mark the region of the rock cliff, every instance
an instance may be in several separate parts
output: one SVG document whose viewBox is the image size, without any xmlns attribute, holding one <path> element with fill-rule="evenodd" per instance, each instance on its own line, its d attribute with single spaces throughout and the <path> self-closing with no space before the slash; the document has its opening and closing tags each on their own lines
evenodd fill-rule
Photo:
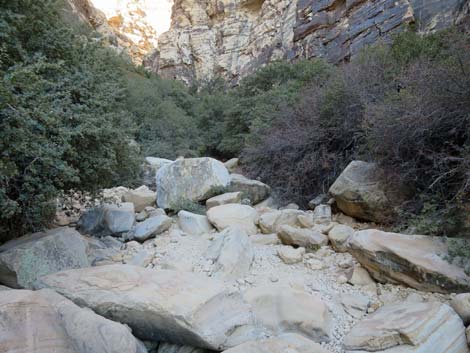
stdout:
<svg viewBox="0 0 470 353">
<path fill-rule="evenodd" d="M 103 35 L 108 44 L 120 51 L 125 50 L 137 65 L 142 64 L 144 57 L 154 50 L 157 46 L 157 34 L 146 12 L 145 4 L 138 0 L 130 0 L 120 1 L 106 8 L 102 8 L 103 3 L 96 0 L 68 0 L 73 10 L 82 20 L 90 25 L 96 30 Z"/>
<path fill-rule="evenodd" d="M 297 60 L 295 59 L 322 57 L 334 63 L 348 60 L 366 46 L 401 30 L 409 24 L 414 24 L 420 31 L 429 31 L 448 26 L 468 15 L 468 0 L 287 0 L 176 0 L 173 7 L 171 29 L 159 37 L 159 49 L 147 64 L 154 71 L 165 77 L 181 79 L 187 82 L 210 79 L 216 76 L 222 76 L 234 83 L 263 64 L 278 59 Z"/>
</svg>

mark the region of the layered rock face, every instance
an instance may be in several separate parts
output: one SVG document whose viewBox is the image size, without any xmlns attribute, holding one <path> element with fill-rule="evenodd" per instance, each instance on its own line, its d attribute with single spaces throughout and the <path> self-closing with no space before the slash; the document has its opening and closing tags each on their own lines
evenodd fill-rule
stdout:
<svg viewBox="0 0 470 353">
<path fill-rule="evenodd" d="M 404 28 L 407 24 L 416 23 L 420 30 L 427 31 L 448 26 L 462 17 L 463 0 L 426 1 L 422 0 L 222 0 L 176 0 L 173 8 L 171 29 L 159 37 L 159 51 L 150 64 L 151 68 L 165 77 L 182 79 L 188 82 L 198 80 L 207 80 L 217 76 L 222 76 L 234 83 L 266 63 L 278 59 L 294 59 L 322 57 L 334 63 L 348 60 L 364 47 Z"/>
<path fill-rule="evenodd" d="M 154 50 L 157 46 L 157 34 L 148 17 L 146 11 L 146 4 L 135 0 L 116 1 L 110 6 L 103 8 L 104 0 L 69 0 L 72 9 L 87 23 L 104 36 L 110 45 L 120 50 L 126 51 L 137 65 L 142 64 L 144 57 Z"/>
</svg>

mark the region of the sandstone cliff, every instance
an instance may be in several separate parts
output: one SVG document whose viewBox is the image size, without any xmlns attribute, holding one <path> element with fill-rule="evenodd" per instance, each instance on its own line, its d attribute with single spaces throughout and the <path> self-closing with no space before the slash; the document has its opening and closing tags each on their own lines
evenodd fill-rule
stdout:
<svg viewBox="0 0 470 353">
<path fill-rule="evenodd" d="M 171 29 L 159 37 L 159 50 L 147 64 L 154 71 L 165 77 L 181 79 L 187 82 L 210 79 L 216 76 L 222 76 L 234 83 L 260 66 L 273 60 L 323 57 L 334 63 L 348 60 L 364 46 L 375 42 L 403 29 L 407 25 L 413 23 L 420 31 L 429 31 L 448 26 L 468 15 L 468 0 L 285 0 L 176 0 L 173 7 Z"/>
<path fill-rule="evenodd" d="M 143 59 L 157 47 L 157 33 L 150 23 L 147 13 L 139 0 L 127 0 L 119 2 L 105 12 L 98 6 L 103 4 L 94 0 L 68 0 L 74 12 L 85 22 L 89 24 L 96 30 L 103 35 L 104 39 L 112 46 L 119 50 L 127 52 L 137 66 L 142 63 Z"/>
</svg>

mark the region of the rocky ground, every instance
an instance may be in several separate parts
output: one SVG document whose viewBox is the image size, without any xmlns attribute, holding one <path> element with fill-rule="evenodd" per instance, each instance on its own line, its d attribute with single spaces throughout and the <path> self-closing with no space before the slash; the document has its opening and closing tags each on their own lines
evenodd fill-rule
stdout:
<svg viewBox="0 0 470 353">
<path fill-rule="evenodd" d="M 36 352 L 42 350 L 60 352 L 114 352 L 201 353 L 213 351 L 232 353 L 271 353 L 456 352 L 469 352 L 465 336 L 465 328 L 470 322 L 470 279 L 463 270 L 445 261 L 445 243 L 435 238 L 383 232 L 374 222 L 361 223 L 341 212 L 332 215 L 330 204 L 335 203 L 371 219 L 381 216 L 367 208 L 384 209 L 385 198 L 378 183 L 371 179 L 372 165 L 354 163 L 335 184 L 332 200 L 321 198 L 311 203 L 312 210 L 302 211 L 294 204 L 282 209 L 268 198 L 270 190 L 267 185 L 228 172 L 236 167 L 236 160 L 224 164 L 208 159 L 169 161 L 154 159 L 150 174 L 158 172 L 156 192 L 145 186 L 132 191 L 121 187 L 105 191 L 106 199 L 118 202 L 91 209 L 92 200 L 74 195 L 78 201 L 58 211 L 58 228 L 8 243 L 0 247 L 0 298 L 0 314 L 8 319 L 0 323 L 0 352 Z M 169 211 L 183 195 L 208 206 L 203 214 Z M 351 190 L 361 198 L 360 208 L 352 206 L 343 188 Z M 87 331 L 95 324 L 104 335 Z M 40 323 L 47 319 L 51 330 L 45 330 Z M 38 341 L 25 339 L 32 336 L 44 338 Z M 165 205 L 166 211 L 156 205 Z"/>
</svg>

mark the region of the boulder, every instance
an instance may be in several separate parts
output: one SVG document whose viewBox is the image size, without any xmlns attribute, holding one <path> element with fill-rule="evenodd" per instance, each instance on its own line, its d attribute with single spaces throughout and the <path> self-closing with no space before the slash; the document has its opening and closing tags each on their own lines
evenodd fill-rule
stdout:
<svg viewBox="0 0 470 353">
<path fill-rule="evenodd" d="M 278 205 L 276 201 L 273 197 L 268 197 L 268 198 L 261 202 L 254 205 L 253 208 L 261 210 L 261 209 L 270 208 L 274 209 L 278 208 Z"/>
<path fill-rule="evenodd" d="M 318 344 L 298 334 L 286 334 L 278 337 L 270 338 L 257 341 L 251 341 L 225 351 L 222 353 L 329 353 Z"/>
<path fill-rule="evenodd" d="M 445 293 L 453 292 L 458 293 L 470 291 L 470 278 L 463 269 L 449 263 L 445 259 L 448 252 L 446 243 L 441 238 L 427 236 L 390 233 L 377 230 L 365 230 L 356 232 L 350 237 L 347 244 L 348 250 L 377 281 L 384 283 L 388 282 L 398 284 L 404 284 L 419 290 L 425 291 Z"/>
<path fill-rule="evenodd" d="M 146 207 L 155 205 L 156 193 L 148 188 L 149 187 L 145 186 L 145 185 L 133 190 L 128 190 L 123 196 L 123 201 L 133 203 L 134 205 L 135 212 L 139 212 L 143 211 Z"/>
<path fill-rule="evenodd" d="M 290 246 L 283 246 L 283 247 L 279 249 L 277 253 L 280 259 L 286 264 L 294 264 L 302 261 L 303 257 L 306 252 L 305 248 L 301 247 L 297 248 L 297 249 Z"/>
<path fill-rule="evenodd" d="M 463 294 L 458 294 L 456 297 L 451 300 L 450 305 L 461 318 L 465 325 L 468 326 L 470 323 L 470 293 L 461 293 Z"/>
<path fill-rule="evenodd" d="M 230 171 L 228 172 L 232 172 L 238 167 L 239 163 L 239 158 L 232 158 L 224 163 L 225 167 Z"/>
<path fill-rule="evenodd" d="M 158 341 L 211 349 L 220 351 L 259 337 L 253 327 L 253 317 L 249 306 L 245 304 L 239 294 L 227 291 L 223 283 L 200 274 L 167 270 L 151 270 L 128 265 L 110 265 L 76 270 L 66 271 L 43 277 L 37 282 L 37 288 L 48 287 L 65 296 L 81 306 L 90 308 L 98 314 L 127 325 L 132 328 L 134 334 L 143 340 Z"/>
<path fill-rule="evenodd" d="M 174 209 L 185 202 L 196 202 L 206 200 L 215 195 L 228 186 L 230 182 L 230 176 L 225 166 L 220 162 L 213 158 L 202 158 L 182 159 L 166 165 L 161 168 L 157 174 L 157 203 L 159 207 L 166 209 Z"/>
<path fill-rule="evenodd" d="M 183 210 L 178 213 L 178 223 L 182 231 L 188 234 L 199 235 L 209 233 L 213 230 L 213 228 L 208 219 L 207 216 L 203 215 L 196 214 Z"/>
<path fill-rule="evenodd" d="M 258 322 L 267 332 L 270 335 L 279 335 L 285 333 L 296 333 L 313 340 L 316 342 L 328 342 L 332 334 L 332 318 L 327 306 L 321 299 L 304 291 L 295 289 L 282 285 L 267 285 L 248 289 L 243 295 L 246 301 L 253 307 L 253 311 Z"/>
<path fill-rule="evenodd" d="M 325 205 L 321 204 L 314 208 L 313 217 L 314 223 L 323 224 L 327 224 L 331 222 L 332 220 L 332 215 L 331 206 L 329 205 Z"/>
<path fill-rule="evenodd" d="M 36 233 L 8 242 L 0 247 L 0 283 L 13 288 L 32 288 L 34 282 L 38 277 L 68 269 L 72 269 L 86 267 L 90 266 L 87 254 L 87 243 L 81 235 L 72 228 L 65 227 L 63 228 L 58 228 L 42 233 Z"/>
<path fill-rule="evenodd" d="M 348 282 L 353 285 L 360 286 L 364 286 L 375 285 L 374 281 L 369 274 L 369 272 L 361 266 L 360 265 L 356 265 L 352 270 L 349 277 Z"/>
<path fill-rule="evenodd" d="M 254 257 L 254 253 L 250 239 L 243 229 L 236 227 L 229 227 L 215 237 L 216 238 L 209 248 L 206 257 L 214 261 L 216 274 L 220 275 L 226 278 L 237 279 L 246 275 L 249 271 Z"/>
<path fill-rule="evenodd" d="M 127 232 L 131 230 L 135 222 L 135 211 L 133 203 L 125 202 L 121 204 L 104 205 L 104 223 L 107 229 L 113 234 L 119 234 Z"/>
<path fill-rule="evenodd" d="M 242 193 L 240 192 L 232 192 L 230 193 L 226 193 L 221 195 L 215 196 L 211 198 L 206 201 L 206 205 L 207 209 L 209 209 L 216 206 L 235 203 L 240 204 L 242 200 Z"/>
<path fill-rule="evenodd" d="M 352 316 L 356 318 L 360 318 L 364 316 L 368 308 L 370 303 L 370 299 L 366 295 L 359 293 L 342 293 L 340 296 L 341 302 L 346 312 Z"/>
<path fill-rule="evenodd" d="M 220 231 L 221 231 L 231 226 L 237 226 L 241 228 L 249 235 L 253 235 L 259 233 L 256 225 L 258 218 L 258 214 L 256 210 L 248 205 L 232 204 L 227 204 L 225 205 L 217 206 L 212 208 L 207 211 L 207 216 L 210 222 Z"/>
<path fill-rule="evenodd" d="M 271 188 L 267 185 L 257 180 L 248 179 L 242 175 L 238 174 L 231 174 L 231 180 L 228 189 L 231 192 L 243 192 L 244 198 L 247 197 L 251 202 L 251 204 L 255 205 L 259 203 L 268 198 L 271 193 Z"/>
<path fill-rule="evenodd" d="M 143 183 L 147 186 L 154 190 L 156 189 L 156 175 L 159 169 L 163 166 L 172 163 L 173 161 L 167 159 L 154 157 L 145 157 L 145 163 L 143 166 Z"/>
<path fill-rule="evenodd" d="M 321 233 L 310 229 L 300 228 L 293 227 L 288 225 L 282 225 L 279 229 L 278 235 L 283 244 L 304 247 L 307 251 L 312 250 L 317 250 L 322 246 L 328 245 L 328 237 Z"/>
<path fill-rule="evenodd" d="M 169 229 L 172 223 L 172 219 L 167 216 L 160 215 L 160 216 L 151 217 L 144 221 L 140 223 L 138 223 L 128 237 L 129 239 L 138 241 L 143 242 L 148 239 L 160 234 Z"/>
<path fill-rule="evenodd" d="M 310 201 L 309 201 L 308 205 L 309 209 L 313 210 L 318 206 L 327 202 L 328 200 L 328 195 L 324 194 L 321 194 L 319 195 Z"/>
<path fill-rule="evenodd" d="M 387 195 L 383 180 L 385 179 L 383 173 L 376 164 L 359 161 L 352 161 L 341 174 L 330 188 L 329 192 L 334 198 L 339 209 L 346 214 L 353 217 L 369 221 L 380 222 L 385 222 L 390 216 L 393 209 L 393 204 Z"/>
<path fill-rule="evenodd" d="M 42 352 L 79 353 L 146 353 L 147 351 L 144 345 L 134 337 L 126 326 L 99 316 L 90 310 L 81 308 L 69 300 L 49 289 L 44 289 L 39 291 L 15 290 L 0 292 L 0 312 L 1 352 L 37 353 Z"/>
<path fill-rule="evenodd" d="M 109 264 L 113 263 L 113 257 L 117 255 L 123 244 L 115 238 L 110 236 L 99 239 L 94 237 L 84 237 L 87 243 L 87 255 L 89 263 L 93 266 L 97 266 L 105 264 Z"/>
<path fill-rule="evenodd" d="M 348 226 L 344 225 L 338 224 L 331 229 L 328 233 L 328 237 L 334 250 L 338 252 L 347 252 L 347 248 L 346 243 L 350 236 L 354 233 L 354 229 Z"/>
<path fill-rule="evenodd" d="M 396 304 L 389 304 L 384 306 L 358 323 L 344 339 L 344 348 L 349 353 L 381 352 L 388 353 L 418 353 L 443 352 L 468 353 L 469 349 L 466 342 L 465 328 L 457 314 L 447 305 L 438 302 L 418 303 L 405 302 Z"/>
<path fill-rule="evenodd" d="M 259 225 L 262 232 L 266 234 L 277 233 L 282 225 L 289 225 L 295 227 L 302 227 L 302 225 L 299 221 L 297 216 L 306 214 L 303 211 L 287 209 L 288 210 L 278 210 L 267 212 L 261 215 L 259 219 Z"/>
</svg>

